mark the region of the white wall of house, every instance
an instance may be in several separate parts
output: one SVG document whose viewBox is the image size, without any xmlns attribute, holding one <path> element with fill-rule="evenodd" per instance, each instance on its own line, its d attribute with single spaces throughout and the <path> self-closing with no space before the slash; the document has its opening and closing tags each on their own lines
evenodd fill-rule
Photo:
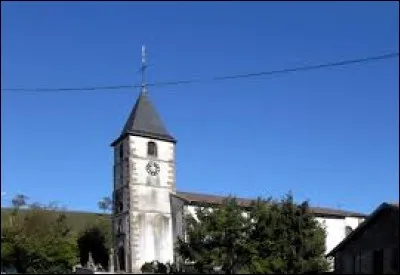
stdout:
<svg viewBox="0 0 400 275">
<path fill-rule="evenodd" d="M 326 243 L 326 253 L 328 253 L 346 237 L 346 227 L 349 226 L 354 230 L 360 223 L 364 219 L 356 217 L 330 218 L 326 217 L 315 217 L 318 221 L 325 229 L 327 234 Z"/>
</svg>

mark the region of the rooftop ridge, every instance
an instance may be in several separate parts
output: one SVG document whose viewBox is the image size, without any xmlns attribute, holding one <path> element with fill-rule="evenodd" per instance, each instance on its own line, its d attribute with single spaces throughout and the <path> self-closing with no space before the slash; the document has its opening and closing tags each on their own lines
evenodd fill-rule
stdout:
<svg viewBox="0 0 400 275">
<path fill-rule="evenodd" d="M 214 204 L 218 204 L 222 203 L 222 200 L 227 198 L 230 196 L 224 196 L 211 194 L 197 193 L 191 192 L 177 191 L 176 196 L 186 200 L 190 203 L 201 203 Z M 364 217 L 368 216 L 367 214 L 350 211 L 344 210 L 325 207 L 315 206 L 310 206 L 311 212 L 317 215 L 319 214 L 323 216 L 334 216 L 343 217 L 347 216 L 360 217 Z M 233 195 L 231 195 L 237 199 L 238 203 L 244 206 L 250 206 L 251 202 L 255 201 L 257 198 L 241 198 Z"/>
</svg>

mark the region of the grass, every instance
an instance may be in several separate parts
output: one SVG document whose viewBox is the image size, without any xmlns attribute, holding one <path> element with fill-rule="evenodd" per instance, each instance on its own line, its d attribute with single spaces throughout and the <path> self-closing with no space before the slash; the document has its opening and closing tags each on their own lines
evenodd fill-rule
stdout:
<svg viewBox="0 0 400 275">
<path fill-rule="evenodd" d="M 86 212 L 70 211 L 64 211 L 67 218 L 67 222 L 68 226 L 70 226 L 72 230 L 76 232 L 80 232 L 90 225 L 94 224 L 102 218 L 107 218 L 111 215 L 107 214 Z M 10 208 L 1 208 L 1 222 L 2 228 L 4 223 L 8 222 L 12 209 Z M 20 214 L 24 215 L 24 211 L 25 212 L 30 210 L 23 209 L 22 208 Z M 111 222 L 110 225 L 111 227 Z"/>
</svg>

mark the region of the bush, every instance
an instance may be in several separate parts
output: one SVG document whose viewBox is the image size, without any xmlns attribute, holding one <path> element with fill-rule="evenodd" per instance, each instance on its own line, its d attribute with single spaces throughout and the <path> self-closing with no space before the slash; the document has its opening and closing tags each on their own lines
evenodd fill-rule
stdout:
<svg viewBox="0 0 400 275">
<path fill-rule="evenodd" d="M 149 273 L 168 274 L 178 274 L 176 267 L 174 264 L 168 264 L 170 263 L 165 264 L 161 263 L 158 261 L 154 261 L 150 262 L 146 262 L 146 263 L 142 265 L 141 270 L 142 273 Z"/>
</svg>

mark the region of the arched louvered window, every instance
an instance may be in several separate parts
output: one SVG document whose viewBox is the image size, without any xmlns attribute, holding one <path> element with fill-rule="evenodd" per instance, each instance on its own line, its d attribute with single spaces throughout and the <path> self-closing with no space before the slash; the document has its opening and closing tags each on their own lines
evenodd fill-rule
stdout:
<svg viewBox="0 0 400 275">
<path fill-rule="evenodd" d="M 155 142 L 149 141 L 151 142 L 148 142 L 147 148 L 147 152 L 148 156 L 158 157 L 157 156 L 157 146 Z"/>
<path fill-rule="evenodd" d="M 353 230 L 350 226 L 346 226 L 345 229 L 345 235 L 348 236 Z"/>
</svg>

